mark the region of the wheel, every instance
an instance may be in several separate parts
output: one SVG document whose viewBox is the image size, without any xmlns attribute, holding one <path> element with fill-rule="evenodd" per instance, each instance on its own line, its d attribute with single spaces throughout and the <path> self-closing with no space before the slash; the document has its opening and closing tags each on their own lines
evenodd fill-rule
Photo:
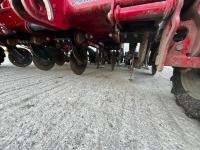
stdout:
<svg viewBox="0 0 200 150">
<path fill-rule="evenodd" d="M 65 61 L 65 56 L 64 52 L 60 51 L 59 51 L 56 56 L 56 64 L 60 66 L 64 65 L 64 64 L 66 60 Z"/>
<path fill-rule="evenodd" d="M 3 63 L 6 55 L 5 56 L 4 50 L 1 46 L 0 49 L 0 64 Z"/>
<path fill-rule="evenodd" d="M 114 50 L 111 58 L 111 69 L 113 72 L 116 62 L 116 52 Z"/>
<path fill-rule="evenodd" d="M 11 63 L 16 66 L 19 67 L 25 67 L 29 66 L 32 62 L 32 55 L 28 50 L 21 48 L 16 48 L 17 51 L 22 55 L 23 59 L 16 56 L 11 53 L 8 54 L 8 57 Z"/>
<path fill-rule="evenodd" d="M 41 49 L 45 54 L 45 56 L 46 54 L 48 58 L 47 60 L 40 58 L 35 55 L 33 55 L 33 62 L 36 67 L 41 70 L 47 71 L 51 69 L 55 65 L 56 61 L 56 57 L 54 52 L 51 50 L 47 48 L 41 48 Z"/>
<path fill-rule="evenodd" d="M 70 54 L 70 66 L 73 72 L 77 75 L 81 75 L 85 70 L 87 66 L 87 63 L 88 61 L 86 48 L 81 48 L 81 50 L 79 50 L 79 54 L 83 60 L 83 64 L 79 63 L 76 58 L 75 58 L 73 53 Z"/>
<path fill-rule="evenodd" d="M 175 68 L 171 79 L 173 83 L 172 93 L 175 95 L 176 99 L 176 103 L 184 108 L 187 116 L 200 120 L 200 69 L 193 69 L 185 73 L 181 73 L 178 68 Z"/>
</svg>

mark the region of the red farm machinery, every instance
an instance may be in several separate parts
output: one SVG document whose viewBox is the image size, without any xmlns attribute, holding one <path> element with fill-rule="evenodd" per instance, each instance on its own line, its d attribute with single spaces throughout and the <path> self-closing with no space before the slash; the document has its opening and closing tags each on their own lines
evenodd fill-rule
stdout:
<svg viewBox="0 0 200 150">
<path fill-rule="evenodd" d="M 78 75 L 82 74 L 86 69 L 88 60 L 87 55 L 88 47 L 91 46 L 98 48 L 101 52 L 120 49 L 122 43 L 130 43 L 130 52 L 134 53 L 136 43 L 140 43 L 140 46 L 137 59 L 132 59 L 132 66 L 140 69 L 144 62 L 148 60 L 148 64 L 152 66 L 152 75 L 157 71 L 162 71 L 165 66 L 172 66 L 174 70 L 171 80 L 173 83 L 172 93 L 175 95 L 177 104 L 181 105 L 185 110 L 187 115 L 200 120 L 200 24 L 200 0 L 0 0 L 0 44 L 7 48 L 9 60 L 15 65 L 21 67 L 28 66 L 33 61 L 36 67 L 42 70 L 48 70 L 52 68 L 55 63 L 62 65 L 68 59 L 70 62 L 70 66 L 73 72 Z M 5 56 L 2 49 L 0 49 L 0 63 L 2 63 Z M 147 58 L 147 51 L 151 51 L 150 52 Z"/>
</svg>

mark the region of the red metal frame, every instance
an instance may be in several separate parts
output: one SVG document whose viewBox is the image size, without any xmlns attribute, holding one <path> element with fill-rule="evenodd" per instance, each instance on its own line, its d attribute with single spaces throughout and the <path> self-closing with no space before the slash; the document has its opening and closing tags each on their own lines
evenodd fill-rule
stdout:
<svg viewBox="0 0 200 150">
<path fill-rule="evenodd" d="M 163 19 L 169 15 L 172 11 L 174 7 L 176 0 L 169 0 L 165 1 L 157 0 L 148 0 L 144 1 L 134 0 L 136 1 L 130 0 L 123 1 L 107 0 L 102 0 L 97 2 L 96 0 L 91 0 L 87 2 L 79 4 L 78 2 L 72 6 L 73 2 L 76 2 L 76 0 L 67 0 L 69 1 L 62 0 L 58 2 L 57 0 L 45 0 L 50 2 L 51 9 L 50 11 L 46 11 L 46 15 L 44 15 L 44 9 L 45 5 L 38 8 L 36 6 L 37 0 L 21 0 L 23 6 L 25 10 L 22 15 L 18 13 L 20 13 L 17 9 L 16 5 L 12 4 L 13 9 L 23 18 L 31 22 L 38 22 L 36 23 L 54 30 L 57 28 L 64 30 L 66 30 L 72 27 L 85 29 L 89 33 L 91 33 L 99 37 L 108 35 L 110 33 L 114 33 L 112 24 L 107 21 L 108 18 L 112 22 L 129 22 L 134 20 L 139 21 L 147 19 L 153 20 L 158 19 Z M 52 14 L 53 17 L 50 21 L 47 14 Z M 43 15 L 39 14 L 40 10 L 43 10 Z"/>
<path fill-rule="evenodd" d="M 192 57 L 194 56 L 198 56 L 200 52 L 200 43 L 195 43 L 196 38 L 199 37 L 199 32 L 197 27 L 196 26 L 194 21 L 193 20 L 189 20 L 180 23 L 180 27 L 184 27 L 188 30 L 186 38 L 182 41 L 177 42 L 173 42 L 173 46 L 172 44 L 171 47 L 166 58 L 165 65 L 170 66 L 186 68 L 199 68 L 200 57 Z M 181 49 L 178 49 L 178 46 L 181 46 Z"/>
<path fill-rule="evenodd" d="M 185 15 L 186 16 L 188 16 L 187 21 L 179 21 L 181 22 L 177 25 L 177 29 L 179 28 L 183 28 L 187 29 L 187 34 L 185 39 L 181 41 L 177 42 L 176 42 L 172 40 L 169 48 L 167 54 L 166 59 L 163 60 L 164 64 L 168 66 L 178 67 L 185 68 L 200 68 L 200 56 L 199 58 L 200 52 L 200 41 L 199 43 L 200 35 L 200 28 L 199 26 L 200 24 L 198 20 L 200 18 L 200 14 L 199 12 L 200 8 L 198 6 L 200 5 L 200 1 L 197 1 L 193 6 Z M 188 12 L 189 14 L 189 15 L 187 14 Z M 184 71 L 184 69 L 181 70 Z M 192 13 L 193 15 L 190 14 Z"/>
<path fill-rule="evenodd" d="M 25 31 L 26 29 L 25 25 L 25 21 L 18 17 L 16 13 L 15 14 L 11 7 L 8 1 L 9 0 L 6 0 L 2 2 L 0 12 L 0 28 L 1 26 L 0 34 L 6 36 L 10 34 L 11 33 L 5 33 L 4 30 L 6 31 L 7 30 L 16 30 L 14 29 Z"/>
<path fill-rule="evenodd" d="M 73 35 L 76 43 L 77 43 L 76 39 L 80 32 L 86 35 L 85 39 L 89 44 L 96 45 L 96 47 L 105 45 L 98 39 L 106 38 L 110 38 L 118 44 L 120 41 L 120 32 L 124 32 L 124 24 L 146 21 L 154 21 L 158 23 L 163 20 L 167 22 L 164 27 L 156 60 L 157 69 L 161 72 L 164 66 L 165 65 L 184 68 L 200 68 L 199 60 L 200 52 L 200 41 L 199 43 L 200 35 L 200 0 L 195 1 L 193 5 L 185 14 L 181 14 L 181 11 L 184 4 L 184 0 L 89 0 L 85 1 L 75 0 L 45 0 L 41 1 L 35 0 L 6 0 L 0 1 L 1 5 L 0 14 L 0 25 L 8 31 L 14 31 L 7 34 L 0 29 L 0 35 L 8 36 L 16 30 L 19 30 L 33 34 L 27 27 L 27 21 L 47 28 L 53 31 L 75 29 L 75 34 Z M 180 27 L 184 27 L 188 30 L 186 38 L 183 41 L 176 42 L 172 39 Z M 187 16 L 185 20 L 183 16 Z"/>
</svg>

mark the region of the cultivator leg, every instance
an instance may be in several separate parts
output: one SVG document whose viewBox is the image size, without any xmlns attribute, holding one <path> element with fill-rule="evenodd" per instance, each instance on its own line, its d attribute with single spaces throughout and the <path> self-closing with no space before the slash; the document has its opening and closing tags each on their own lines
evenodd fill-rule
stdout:
<svg viewBox="0 0 200 150">
<path fill-rule="evenodd" d="M 111 58 L 111 70 L 113 71 L 116 64 L 116 62 L 117 56 L 115 55 L 117 55 L 115 50 L 114 52 L 113 50 Z"/>
<path fill-rule="evenodd" d="M 156 59 L 156 57 L 158 54 L 157 55 L 158 51 L 159 43 L 155 41 L 154 41 L 151 46 L 151 51 L 149 59 L 149 65 L 152 66 L 151 70 L 151 74 L 154 75 L 155 75 L 157 71 L 157 67 L 155 63 Z"/>
<path fill-rule="evenodd" d="M 149 62 L 150 50 L 151 49 L 148 49 L 145 57 L 144 64 L 144 69 L 149 70 L 149 64 L 148 66 Z"/>
<path fill-rule="evenodd" d="M 135 53 L 137 45 L 137 43 L 130 43 L 130 49 L 129 47 L 128 57 L 126 61 L 127 64 L 130 64 L 130 76 L 129 80 L 131 81 L 134 79 L 132 79 L 134 67 L 135 57 Z"/>
<path fill-rule="evenodd" d="M 135 60 L 133 64 L 134 68 L 141 68 L 142 64 L 143 65 L 147 51 L 149 46 L 150 35 L 147 31 L 147 33 L 145 33 L 141 43 L 140 44 L 139 55 L 137 60 Z"/>
<path fill-rule="evenodd" d="M 105 61 L 104 54 L 104 50 L 105 52 L 104 48 L 100 47 L 97 51 L 97 69 L 104 66 Z"/>
<path fill-rule="evenodd" d="M 133 56 L 130 60 L 130 73 L 131 71 L 130 75 L 130 79 L 128 80 L 132 81 L 133 79 L 132 80 L 134 66 L 134 58 Z"/>
</svg>

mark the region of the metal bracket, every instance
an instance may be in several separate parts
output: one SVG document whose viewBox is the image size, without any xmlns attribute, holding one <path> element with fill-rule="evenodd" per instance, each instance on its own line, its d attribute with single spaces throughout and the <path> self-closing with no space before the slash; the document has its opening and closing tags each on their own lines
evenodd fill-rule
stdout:
<svg viewBox="0 0 200 150">
<path fill-rule="evenodd" d="M 167 55 L 169 50 L 169 46 L 179 26 L 180 22 L 180 13 L 183 6 L 183 0 L 177 0 L 177 5 L 175 11 L 173 15 L 169 20 L 162 35 L 159 48 L 158 53 L 156 60 L 157 69 L 158 71 L 162 71 L 164 67 Z"/>
</svg>

